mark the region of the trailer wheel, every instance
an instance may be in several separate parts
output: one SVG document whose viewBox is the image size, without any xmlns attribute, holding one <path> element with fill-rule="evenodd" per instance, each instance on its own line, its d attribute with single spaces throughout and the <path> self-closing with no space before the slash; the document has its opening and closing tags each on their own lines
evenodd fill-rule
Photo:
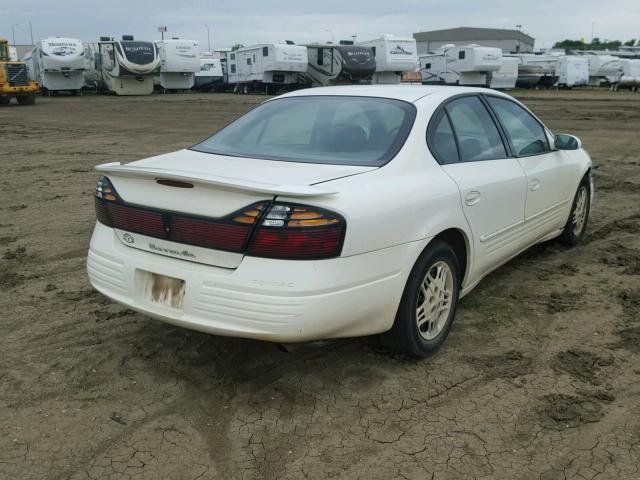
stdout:
<svg viewBox="0 0 640 480">
<path fill-rule="evenodd" d="M 11 97 L 7 96 L 4 96 L 0 97 L 0 105 L 7 105 L 10 103 L 11 99 Z"/>
<path fill-rule="evenodd" d="M 16 97 L 19 105 L 34 105 L 36 100 L 36 98 L 35 94 L 31 94 L 27 95 L 21 96 Z"/>
</svg>

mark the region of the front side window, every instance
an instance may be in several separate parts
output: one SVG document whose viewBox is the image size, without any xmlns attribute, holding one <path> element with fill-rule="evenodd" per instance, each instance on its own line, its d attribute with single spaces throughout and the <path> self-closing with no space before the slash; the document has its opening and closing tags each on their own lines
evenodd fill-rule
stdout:
<svg viewBox="0 0 640 480">
<path fill-rule="evenodd" d="M 468 96 L 451 101 L 445 106 L 458 142 L 460 161 L 465 162 L 498 159 L 506 158 L 506 151 L 498 130 L 487 110 L 478 97 Z"/>
<path fill-rule="evenodd" d="M 519 105 L 509 100 L 490 96 L 486 98 L 504 127 L 513 147 L 513 151 L 516 156 L 526 156 L 535 155 L 547 152 L 550 150 L 547 137 L 544 129 L 536 119 L 532 115 Z"/>
<path fill-rule="evenodd" d="M 393 99 L 366 97 L 324 96 L 305 96 L 273 100 L 260 105 L 192 149 L 207 153 L 267 160 L 277 160 L 308 163 L 373 166 L 380 166 L 391 160 L 402 147 L 412 127 L 416 113 L 415 107 L 409 103 Z"/>
</svg>

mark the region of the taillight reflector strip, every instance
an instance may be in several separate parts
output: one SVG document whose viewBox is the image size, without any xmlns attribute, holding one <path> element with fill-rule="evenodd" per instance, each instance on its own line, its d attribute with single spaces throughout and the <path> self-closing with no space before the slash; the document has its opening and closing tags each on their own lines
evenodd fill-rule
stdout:
<svg viewBox="0 0 640 480">
<path fill-rule="evenodd" d="M 166 234 L 163 217 L 161 213 L 113 203 L 105 203 L 104 206 L 114 228 L 160 238 L 166 238 Z"/>
<path fill-rule="evenodd" d="M 176 242 L 205 247 L 241 252 L 245 250 L 247 241 L 252 229 L 252 225 L 236 225 L 220 223 L 180 217 L 171 217 L 171 240 Z"/>
</svg>

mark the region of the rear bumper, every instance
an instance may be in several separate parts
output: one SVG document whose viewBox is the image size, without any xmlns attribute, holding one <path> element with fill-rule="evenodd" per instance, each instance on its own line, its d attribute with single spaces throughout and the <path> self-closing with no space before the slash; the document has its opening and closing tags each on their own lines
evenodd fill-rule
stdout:
<svg viewBox="0 0 640 480">
<path fill-rule="evenodd" d="M 172 258 L 131 248 L 122 244 L 111 229 L 98 223 L 93 234 L 87 261 L 88 274 L 92 285 L 100 292 L 118 302 L 152 317 L 178 326 L 223 336 L 233 336 L 280 342 L 296 342 L 373 334 L 388 330 L 392 326 L 407 277 L 416 259 L 428 241 L 413 242 L 356 256 L 316 261 L 291 261 L 246 257 L 237 269 L 225 269 Z M 155 303 L 145 295 L 144 282 L 149 272 L 185 280 L 184 304 L 178 309 Z"/>
</svg>

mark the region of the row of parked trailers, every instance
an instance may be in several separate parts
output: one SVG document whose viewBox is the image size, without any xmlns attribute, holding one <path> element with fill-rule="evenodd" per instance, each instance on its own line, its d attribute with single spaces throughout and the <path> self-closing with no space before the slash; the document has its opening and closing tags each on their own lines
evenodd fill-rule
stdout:
<svg viewBox="0 0 640 480">
<path fill-rule="evenodd" d="M 503 55 L 501 49 L 474 45 L 463 46 L 447 45 L 433 53 L 420 56 L 420 65 L 424 83 L 432 83 L 470 85 L 482 85 L 500 89 L 518 88 L 570 88 L 582 86 L 609 86 L 614 89 L 626 87 L 636 91 L 640 85 L 640 59 L 625 59 L 610 55 L 554 55 L 525 54 Z"/>
<path fill-rule="evenodd" d="M 126 35 L 119 40 L 104 36 L 96 43 L 84 43 L 78 39 L 54 37 L 41 40 L 25 59 L 31 78 L 39 82 L 46 92 L 69 91 L 77 93 L 86 87 L 122 95 L 143 95 L 152 93 L 154 89 L 171 90 L 187 90 L 194 87 L 201 90 L 232 90 L 243 93 L 255 91 L 270 93 L 296 88 L 351 83 L 398 83 L 404 80 L 412 82 L 485 86 L 498 89 L 527 88 L 572 87 L 586 85 L 638 88 L 640 84 L 640 60 L 622 59 L 609 55 L 504 55 L 500 49 L 475 45 L 460 46 L 447 45 L 433 53 L 417 56 L 415 39 L 398 37 L 388 34 L 370 41 L 296 45 L 291 42 L 253 45 L 229 52 L 222 58 L 200 53 L 197 42 L 175 38 L 156 42 L 140 41 Z"/>
<path fill-rule="evenodd" d="M 415 40 L 386 35 L 376 40 L 359 44 L 322 44 L 296 45 L 290 42 L 255 45 L 231 52 L 224 58 L 216 58 L 207 54 L 200 54 L 197 42 L 183 39 L 172 39 L 154 42 L 136 40 L 131 36 L 126 35 L 119 39 L 103 37 L 96 43 L 84 43 L 78 39 L 54 37 L 41 40 L 24 59 L 28 66 L 29 75 L 48 92 L 65 91 L 78 92 L 84 87 L 94 88 L 101 92 L 110 92 L 122 95 L 142 95 L 152 93 L 155 87 L 165 90 L 186 90 L 193 87 L 206 90 L 231 88 L 243 92 L 255 90 L 275 91 L 300 87 L 362 82 L 385 83 L 399 83 L 404 72 L 417 70 L 418 64 Z"/>
</svg>

